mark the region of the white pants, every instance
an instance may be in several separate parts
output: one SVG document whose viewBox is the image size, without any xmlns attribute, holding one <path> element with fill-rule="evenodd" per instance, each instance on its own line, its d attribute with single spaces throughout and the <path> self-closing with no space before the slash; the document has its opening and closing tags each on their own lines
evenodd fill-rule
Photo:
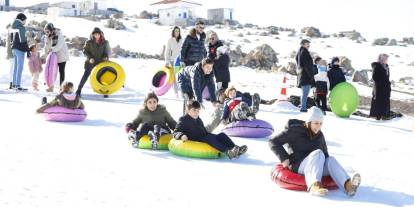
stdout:
<svg viewBox="0 0 414 207">
<path fill-rule="evenodd" d="M 320 180 L 321 182 L 322 176 L 330 175 L 339 188 L 345 193 L 344 185 L 346 181 L 350 178 L 344 169 L 338 162 L 335 158 L 331 156 L 326 159 L 323 151 L 318 149 L 310 153 L 301 163 L 298 170 L 298 173 L 304 175 L 308 188 L 310 188 L 312 184 Z"/>
<path fill-rule="evenodd" d="M 9 59 L 10 63 L 10 69 L 9 78 L 9 82 L 13 82 L 14 67 L 13 63 L 14 65 L 14 58 L 11 58 Z"/>
</svg>

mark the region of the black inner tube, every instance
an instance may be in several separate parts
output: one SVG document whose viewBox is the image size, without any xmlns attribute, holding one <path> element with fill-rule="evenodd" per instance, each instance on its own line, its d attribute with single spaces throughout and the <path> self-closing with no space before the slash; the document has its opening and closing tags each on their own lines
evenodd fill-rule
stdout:
<svg viewBox="0 0 414 207">
<path fill-rule="evenodd" d="M 154 76 L 152 80 L 152 85 L 156 87 L 160 87 L 162 85 L 160 85 L 161 83 L 160 82 L 163 77 L 167 75 L 165 71 L 158 71 Z M 165 81 L 167 81 L 166 79 Z"/>
<path fill-rule="evenodd" d="M 115 69 L 111 67 L 107 67 L 109 66 L 101 68 L 99 71 L 98 71 L 96 76 L 99 83 L 103 85 L 109 85 L 116 81 L 118 77 L 117 78 L 117 73 Z M 102 76 L 107 72 L 109 72 L 114 74 L 115 76 L 115 80 L 111 83 L 107 84 L 109 83 L 102 83 L 102 79 L 101 81 Z"/>
</svg>

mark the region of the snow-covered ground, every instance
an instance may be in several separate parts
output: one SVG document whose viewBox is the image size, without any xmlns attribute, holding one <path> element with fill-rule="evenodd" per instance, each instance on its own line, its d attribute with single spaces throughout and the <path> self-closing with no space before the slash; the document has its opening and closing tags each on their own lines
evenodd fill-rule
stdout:
<svg viewBox="0 0 414 207">
<path fill-rule="evenodd" d="M 326 137 L 330 154 L 338 159 L 349 173 L 359 172 L 362 176 L 362 183 L 355 198 L 349 198 L 339 191 L 331 191 L 328 196 L 323 198 L 311 196 L 304 192 L 297 192 L 281 189 L 270 180 L 270 170 L 279 161 L 270 150 L 267 143 L 268 138 L 256 139 L 232 138 L 238 144 L 247 144 L 249 149 L 246 155 L 237 160 L 231 161 L 227 159 L 203 160 L 178 157 L 168 152 L 140 150 L 131 147 L 122 126 L 134 118 L 142 104 L 143 97 L 148 91 L 152 74 L 163 65 L 163 61 L 135 59 L 112 59 L 124 67 L 126 74 L 125 88 L 106 99 L 92 91 L 87 82 L 83 95 L 88 115 L 86 121 L 79 123 L 57 123 L 44 121 L 35 111 L 44 95 L 52 99 L 54 95 L 41 92 L 16 93 L 6 90 L 8 82 L 8 62 L 2 57 L 0 61 L 0 101 L 1 105 L 0 163 L 0 206 L 20 207 L 35 206 L 46 207 L 69 206 L 107 207 L 120 206 L 270 206 L 282 205 L 297 206 L 301 205 L 322 206 L 414 206 L 414 184 L 411 180 L 413 172 L 410 159 L 414 154 L 413 118 L 407 116 L 389 121 L 379 121 L 353 116 L 348 119 L 338 118 L 331 113 L 327 115 L 322 129 Z M 231 69 L 232 83 L 243 91 L 258 92 L 266 99 L 278 97 L 283 74 L 256 71 L 241 67 Z M 104 29 L 112 45 L 121 44 L 146 51 L 157 50 L 164 44 L 154 36 L 168 38 L 169 28 L 140 23 L 136 33 L 123 32 Z M 257 117 L 272 123 L 276 133 L 281 131 L 288 119 L 305 117 L 295 108 L 282 108 L 274 105 L 261 107 Z M 96 23 L 79 19 L 59 18 L 55 24 L 63 29 L 67 36 L 87 36 Z M 83 72 L 83 58 L 72 57 L 67 64 L 67 80 L 77 84 Z M 181 114 L 182 101 L 169 92 L 160 99 L 166 107 L 177 120 Z M 26 67 L 23 76 L 23 86 L 30 86 L 31 77 Z M 276 51 L 289 46 L 280 40 L 272 40 Z M 201 115 L 207 123 L 212 106 L 208 105 Z M 370 89 L 357 85 L 359 93 L 370 93 Z M 1 13 L 0 29 L 5 24 L 3 20 L 9 13 Z M 392 93 L 398 99 L 413 98 L 402 94 Z M 298 94 L 298 90 L 293 87 L 288 89 L 288 94 Z M 289 76 L 289 84 L 294 85 L 295 79 Z M 0 56 L 5 55 L 5 49 L 0 47 Z M 298 41 L 291 39 L 289 44 L 296 45 Z M 284 51 L 286 55 L 297 47 Z M 357 50 L 360 56 L 368 55 Z M 410 58 L 409 49 L 404 52 Z M 132 39 L 124 40 L 129 34 Z M 317 44 L 313 44 L 316 52 Z"/>
</svg>

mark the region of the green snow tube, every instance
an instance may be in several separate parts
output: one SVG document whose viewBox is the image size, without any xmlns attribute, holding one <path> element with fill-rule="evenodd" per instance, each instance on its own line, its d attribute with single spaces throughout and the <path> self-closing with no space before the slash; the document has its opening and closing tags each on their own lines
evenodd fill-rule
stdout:
<svg viewBox="0 0 414 207">
<path fill-rule="evenodd" d="M 224 157 L 224 154 L 220 152 L 216 149 L 205 143 L 201 142 L 194 141 L 190 141 L 188 140 L 184 142 L 181 140 L 172 139 L 169 143 L 168 147 L 170 152 L 175 155 L 187 157 L 198 158 L 211 159 L 215 159 L 219 158 Z"/>
<path fill-rule="evenodd" d="M 164 134 L 166 135 L 162 135 L 159 140 L 157 150 L 168 150 L 168 144 L 172 138 L 172 135 L 170 134 Z M 152 149 L 152 143 L 150 140 L 148 135 L 144 135 L 139 141 L 139 143 L 138 148 L 143 149 Z"/>
</svg>

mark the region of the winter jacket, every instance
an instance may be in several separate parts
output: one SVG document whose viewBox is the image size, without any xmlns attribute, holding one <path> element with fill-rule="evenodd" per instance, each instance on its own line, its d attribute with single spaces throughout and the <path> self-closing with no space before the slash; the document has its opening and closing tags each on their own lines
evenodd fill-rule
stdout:
<svg viewBox="0 0 414 207">
<path fill-rule="evenodd" d="M 224 120 L 228 118 L 235 107 L 242 102 L 244 102 L 250 106 L 251 104 L 251 100 L 248 99 L 241 95 L 239 96 L 237 96 L 237 91 L 236 93 L 236 97 L 232 99 L 227 99 L 224 103 L 223 115 L 222 115 L 221 119 Z"/>
<path fill-rule="evenodd" d="M 346 81 L 344 74 L 342 70 L 339 66 L 340 65 L 330 65 L 330 68 L 328 72 L 328 78 L 330 83 L 329 90 L 331 90 L 338 84 Z"/>
<path fill-rule="evenodd" d="M 200 118 L 194 119 L 189 115 L 187 114 L 179 118 L 179 120 L 177 126 L 175 129 L 173 134 L 175 139 L 181 139 L 182 136 L 185 135 L 187 136 L 189 140 L 196 140 L 202 137 L 206 137 L 209 133 L 205 127 L 201 119 Z"/>
<path fill-rule="evenodd" d="M 139 112 L 138 116 L 134 119 L 130 128 L 136 130 L 139 126 L 141 124 L 145 124 L 143 123 L 149 124 L 152 128 L 155 124 L 165 129 L 171 129 L 171 130 L 175 129 L 176 125 L 177 125 L 176 121 L 175 121 L 167 110 L 165 106 L 161 105 L 158 105 L 155 111 L 151 111 L 145 108 L 141 109 Z"/>
<path fill-rule="evenodd" d="M 314 74 L 314 69 L 313 60 L 309 52 L 305 47 L 301 47 L 297 53 L 296 58 L 298 72 L 297 83 L 297 87 L 301 87 L 305 85 L 309 85 L 313 86 L 315 85 Z"/>
<path fill-rule="evenodd" d="M 28 63 L 30 72 L 33 73 L 41 73 L 43 70 L 42 65 L 42 61 L 40 57 L 40 55 L 37 51 L 37 53 L 31 53 Z"/>
<path fill-rule="evenodd" d="M 230 71 L 229 73 L 230 58 L 228 54 L 226 53 L 221 53 L 218 49 L 222 47 L 226 47 L 227 46 L 223 46 L 223 42 L 221 41 L 217 41 L 214 45 L 210 43 L 209 42 L 208 49 L 208 58 L 214 60 L 214 64 L 213 67 L 214 73 L 216 80 L 216 82 L 230 82 Z"/>
<path fill-rule="evenodd" d="M 178 56 L 180 56 L 182 46 L 184 41 L 182 38 L 177 42 L 176 38 L 172 37 L 168 40 L 168 41 L 164 55 L 166 64 L 168 64 L 172 62 L 174 65 L 174 62 Z"/>
<path fill-rule="evenodd" d="M 204 33 L 200 34 L 200 39 L 198 39 L 195 29 L 192 29 L 185 39 L 181 49 L 181 61 L 185 63 L 187 65 L 191 65 L 191 63 L 199 62 L 200 61 L 204 58 L 205 58 L 207 54 L 206 49 L 204 44 L 206 36 L 206 34 Z"/>
<path fill-rule="evenodd" d="M 85 44 L 83 50 L 84 55 L 88 58 L 85 62 L 85 68 L 92 68 L 98 64 L 104 61 L 104 59 L 109 57 L 111 49 L 108 41 L 104 38 L 104 35 L 101 31 L 101 39 L 102 37 L 101 43 L 97 43 L 95 39 L 91 33 L 90 38 Z M 89 60 L 93 58 L 95 60 L 95 64 L 91 64 L 90 65 Z"/>
<path fill-rule="evenodd" d="M 191 93 L 191 90 L 195 96 L 196 100 L 200 102 L 200 104 L 203 100 L 202 97 L 202 93 L 204 88 L 207 87 L 210 95 L 210 100 L 212 101 L 216 101 L 215 86 L 213 75 L 212 73 L 205 75 L 202 69 L 201 64 L 202 63 L 196 63 L 195 65 L 186 67 L 178 74 L 178 82 L 183 93 Z"/>
<path fill-rule="evenodd" d="M 64 93 L 56 96 L 55 99 L 48 103 L 47 103 L 39 108 L 38 110 L 37 108 L 37 113 L 42 113 L 48 108 L 55 106 L 60 106 L 71 109 L 84 109 L 84 106 L 79 96 L 76 96 L 76 94 L 72 94 Z"/>
<path fill-rule="evenodd" d="M 326 158 L 329 156 L 324 136 L 321 131 L 316 134 L 315 137 L 311 138 L 307 128 L 304 121 L 295 119 L 288 120 L 288 122 L 284 130 L 279 134 L 269 140 L 269 145 L 271 149 L 277 156 L 281 162 L 286 161 L 284 160 L 289 159 L 293 172 L 298 172 L 298 169 L 302 161 L 313 151 L 318 149 L 322 150 Z M 285 144 L 289 144 L 289 151 L 293 151 L 290 155 L 283 146 Z"/>
<path fill-rule="evenodd" d="M 12 49 L 16 49 L 21 51 L 26 52 L 29 50 L 28 45 L 26 33 L 26 29 L 24 26 L 22 21 L 18 19 L 15 19 L 12 25 Z"/>
<path fill-rule="evenodd" d="M 44 54 L 43 58 L 45 58 L 49 53 L 50 52 L 55 52 L 57 55 L 58 63 L 68 62 L 69 58 L 69 54 L 67 45 L 60 29 L 55 29 L 54 33 L 56 34 L 50 37 L 45 36 L 45 43 Z"/>
<path fill-rule="evenodd" d="M 372 95 L 373 95 L 371 104 L 370 115 L 375 117 L 380 116 L 389 116 L 390 110 L 391 83 L 389 79 L 389 72 L 388 65 L 384 65 L 378 62 L 375 62 L 371 64 L 373 71 L 372 78 L 374 82 Z"/>
<path fill-rule="evenodd" d="M 9 28 L 6 41 L 6 51 L 7 49 L 6 59 L 10 59 L 14 58 L 12 51 L 12 32 Z"/>
<path fill-rule="evenodd" d="M 329 81 L 327 74 L 327 66 L 317 65 L 317 68 L 318 70 L 316 75 L 314 75 L 315 81 L 315 91 L 317 95 L 326 95 L 328 91 L 328 87 Z"/>
</svg>

